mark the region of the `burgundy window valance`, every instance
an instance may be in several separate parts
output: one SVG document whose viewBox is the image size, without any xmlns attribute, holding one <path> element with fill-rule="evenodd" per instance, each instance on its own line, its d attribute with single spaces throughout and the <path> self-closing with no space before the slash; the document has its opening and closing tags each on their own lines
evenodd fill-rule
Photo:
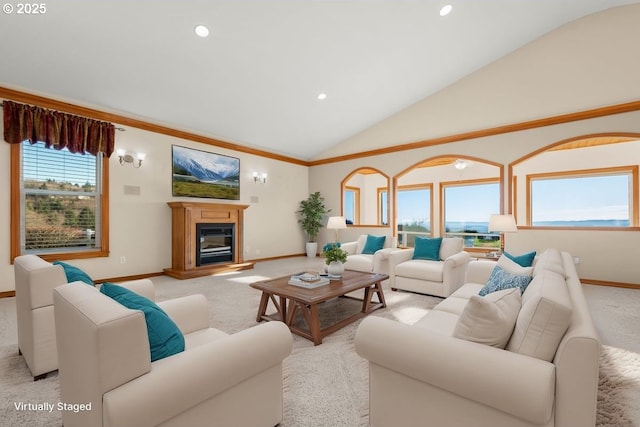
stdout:
<svg viewBox="0 0 640 427">
<path fill-rule="evenodd" d="M 66 147 L 71 153 L 82 153 L 86 152 L 96 155 L 102 151 L 108 158 L 114 150 L 115 127 L 113 124 L 42 108 L 8 101 L 3 101 L 4 129 L 4 140 L 11 144 L 19 144 L 26 140 L 32 143 L 43 142 L 49 148 L 62 149 Z"/>
</svg>

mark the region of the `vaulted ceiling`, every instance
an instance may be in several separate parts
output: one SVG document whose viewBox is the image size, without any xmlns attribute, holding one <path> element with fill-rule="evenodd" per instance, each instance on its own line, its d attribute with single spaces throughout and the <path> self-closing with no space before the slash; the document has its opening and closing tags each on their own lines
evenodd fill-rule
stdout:
<svg viewBox="0 0 640 427">
<path fill-rule="evenodd" d="M 637 0 L 451 0 L 452 12 L 440 17 L 443 0 L 288 0 L 183 1 L 57 0 L 47 2 L 41 13 L 19 13 L 18 4 L 0 15 L 0 86 L 29 92 L 292 157 L 307 160 L 397 112 L 434 93 L 555 28 L 586 15 Z M 199 23 L 208 27 L 211 34 L 204 39 L 195 35 L 194 29 Z"/>
</svg>

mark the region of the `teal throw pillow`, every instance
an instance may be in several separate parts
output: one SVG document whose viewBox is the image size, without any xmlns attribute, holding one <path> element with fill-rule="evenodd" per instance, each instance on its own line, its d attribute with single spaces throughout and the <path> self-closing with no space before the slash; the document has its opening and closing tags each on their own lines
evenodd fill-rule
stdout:
<svg viewBox="0 0 640 427">
<path fill-rule="evenodd" d="M 379 236 L 367 235 L 366 242 L 361 254 L 376 254 L 374 253 L 383 248 L 385 242 L 386 236 Z"/>
<path fill-rule="evenodd" d="M 440 249 L 442 242 L 442 237 L 430 238 L 416 237 L 414 251 L 412 259 L 431 260 L 440 260 Z"/>
<path fill-rule="evenodd" d="M 152 362 L 184 351 L 185 347 L 185 341 L 183 335 L 177 326 L 162 309 L 152 301 L 124 287 L 108 283 L 103 283 L 99 291 L 108 296 L 128 308 L 143 311 L 145 318 L 150 345 L 151 357 Z"/>
<path fill-rule="evenodd" d="M 533 263 L 534 259 L 536 255 L 536 251 L 529 252 L 518 256 L 511 255 L 505 251 L 504 254 L 505 256 L 518 264 L 523 267 L 531 267 Z"/>
<path fill-rule="evenodd" d="M 77 281 L 81 281 L 89 285 L 94 286 L 94 282 L 88 274 L 79 268 L 69 264 L 59 261 L 54 261 L 53 264 L 62 266 L 66 276 L 68 284 L 69 283 Z"/>
<path fill-rule="evenodd" d="M 519 287 L 522 294 L 524 293 L 532 279 L 532 276 L 528 275 L 519 275 L 508 273 L 499 266 L 495 266 L 485 286 L 480 290 L 479 295 L 482 296 L 498 291 L 512 288 Z"/>
</svg>

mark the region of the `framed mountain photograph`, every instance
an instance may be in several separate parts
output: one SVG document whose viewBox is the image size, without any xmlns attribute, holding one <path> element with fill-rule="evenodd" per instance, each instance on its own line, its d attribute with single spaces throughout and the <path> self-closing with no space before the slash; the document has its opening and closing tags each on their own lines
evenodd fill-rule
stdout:
<svg viewBox="0 0 640 427">
<path fill-rule="evenodd" d="M 172 196 L 177 197 L 191 197 L 240 200 L 240 160 L 237 158 L 180 146 L 172 145 Z"/>
</svg>

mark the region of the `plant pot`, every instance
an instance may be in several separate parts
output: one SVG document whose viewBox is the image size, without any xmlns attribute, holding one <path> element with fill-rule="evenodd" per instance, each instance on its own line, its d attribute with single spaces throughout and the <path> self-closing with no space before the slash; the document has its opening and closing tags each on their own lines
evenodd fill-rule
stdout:
<svg viewBox="0 0 640 427">
<path fill-rule="evenodd" d="M 331 261 L 327 268 L 327 273 L 331 275 L 340 276 L 344 273 L 344 265 L 342 262 L 338 261 Z"/>
<path fill-rule="evenodd" d="M 317 253 L 317 249 L 318 243 L 316 242 L 307 242 L 306 245 L 306 251 L 307 257 L 312 258 L 316 257 Z"/>
</svg>

